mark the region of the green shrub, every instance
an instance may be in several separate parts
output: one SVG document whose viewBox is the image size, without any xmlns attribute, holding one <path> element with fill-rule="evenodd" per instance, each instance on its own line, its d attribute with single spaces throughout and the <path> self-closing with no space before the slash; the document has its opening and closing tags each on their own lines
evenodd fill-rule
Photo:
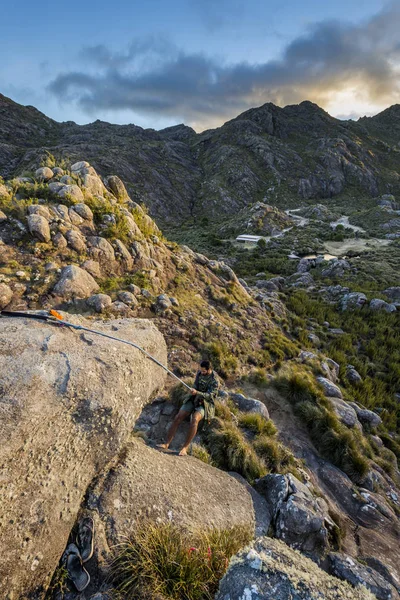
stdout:
<svg viewBox="0 0 400 600">
<path fill-rule="evenodd" d="M 380 436 L 385 446 L 393 452 L 396 456 L 398 461 L 400 461 L 400 443 L 398 442 L 389 435 L 386 433 L 380 433 Z"/>
<path fill-rule="evenodd" d="M 248 381 L 253 384 L 262 387 L 266 386 L 268 384 L 268 380 L 267 378 L 265 369 L 259 368 L 252 370 L 251 372 L 248 376 Z M 270 357 L 268 351 L 265 351 L 264 357 L 264 361 L 267 357 Z"/>
<path fill-rule="evenodd" d="M 367 473 L 369 466 L 368 460 L 361 454 L 360 450 L 368 453 L 372 451 L 364 438 L 349 430 L 340 423 L 336 415 L 314 380 L 310 372 L 306 368 L 294 367 L 290 369 L 283 370 L 273 383 L 277 388 L 293 405 L 294 411 L 306 425 L 311 438 L 321 455 L 343 470 L 355 481 L 361 480 Z"/>
<path fill-rule="evenodd" d="M 239 426 L 247 429 L 259 435 L 264 434 L 269 436 L 273 436 L 278 432 L 274 424 L 271 420 L 268 420 L 260 414 L 256 413 L 242 413 L 239 418 Z"/>
<path fill-rule="evenodd" d="M 309 371 L 304 368 L 298 367 L 293 367 L 288 370 L 282 370 L 272 384 L 294 405 L 300 402 L 309 402 L 313 404 L 321 403 L 326 404 L 324 397 L 313 376 Z"/>
<path fill-rule="evenodd" d="M 17 200 L 14 196 L 8 196 L 0 198 L 0 208 L 7 216 L 11 216 L 19 220 L 23 219 L 26 215 L 28 206 L 36 202 L 36 198 L 30 198 Z"/>
<path fill-rule="evenodd" d="M 249 483 L 253 483 L 255 479 L 259 478 L 266 474 L 266 468 L 263 462 L 257 455 L 251 445 L 245 438 L 242 432 L 233 423 L 225 422 L 220 419 L 216 418 L 206 433 L 206 440 L 209 451 L 215 463 L 219 468 L 231 471 L 235 471 L 245 477 Z"/>
<path fill-rule="evenodd" d="M 263 349 L 268 352 L 270 356 L 274 361 L 283 360 L 289 358 L 293 358 L 297 356 L 299 352 L 299 347 L 289 339 L 279 330 L 275 329 L 272 329 L 265 332 L 261 341 Z"/>
<path fill-rule="evenodd" d="M 236 526 L 225 530 L 209 529 L 191 534 L 184 532 L 174 524 L 156 524 L 149 522 L 143 522 L 137 526 L 133 536 L 116 547 L 114 552 L 115 556 L 111 568 L 112 579 L 118 591 L 122 593 L 125 600 L 138 600 L 159 597 L 169 600 L 212 600 L 217 592 L 219 583 L 227 568 L 230 558 L 251 540 L 252 532 L 249 528 Z"/>
</svg>

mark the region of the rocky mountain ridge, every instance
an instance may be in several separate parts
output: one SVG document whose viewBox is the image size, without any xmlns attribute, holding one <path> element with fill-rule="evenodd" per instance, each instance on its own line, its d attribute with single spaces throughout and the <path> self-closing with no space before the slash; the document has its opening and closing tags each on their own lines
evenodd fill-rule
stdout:
<svg viewBox="0 0 400 600">
<path fill-rule="evenodd" d="M 341 340 L 344 334 L 325 321 L 302 324 L 291 315 L 298 290 L 312 291 L 318 270 L 345 273 L 352 268 L 345 260 L 296 259 L 297 272 L 287 277 L 266 278 L 261 272 L 253 285 L 239 279 L 229 265 L 167 240 L 143 207 L 132 200 L 121 179 L 112 174 L 102 178 L 88 161 L 69 164 L 34 165 L 33 173 L 0 184 L 0 308 L 31 310 L 57 308 L 73 320 L 103 318 L 92 326 L 139 340 L 181 377 L 192 376 L 201 356 L 210 357 L 223 382 L 217 416 L 211 427 L 197 438 L 205 465 L 192 456 L 183 464 L 177 456 L 159 456 L 151 446 L 162 440 L 183 396 L 169 384 L 154 399 L 155 388 L 164 386 L 163 377 L 121 349 L 100 344 L 89 334 L 76 337 L 69 330 L 0 318 L 1 400 L 4 443 L 1 450 L 4 477 L 1 525 L 8 553 L 1 577 L 10 600 L 24 596 L 39 600 L 52 591 L 49 582 L 72 527 L 81 514 L 91 514 L 96 524 L 96 553 L 90 568 L 93 584 L 81 598 L 110 598 L 106 577 L 111 548 L 121 534 L 131 536 L 141 515 L 183 525 L 237 524 L 257 528 L 257 535 L 270 534 L 315 559 L 323 567 L 355 585 L 363 584 L 379 598 L 398 598 L 399 476 L 395 440 L 382 428 L 384 420 L 393 429 L 393 399 L 387 398 L 379 414 L 352 400 L 362 377 L 354 366 L 343 375 L 341 366 L 320 348 L 324 338 Z M 288 224 L 286 215 L 261 203 L 252 214 L 266 231 Z M 300 582 L 291 565 L 299 562 L 289 549 L 282 553 L 286 565 L 270 564 L 271 576 L 283 581 L 286 568 L 294 575 L 290 585 Z M 360 300 L 341 287 L 334 302 L 346 300 L 345 313 L 356 309 Z M 54 497 L 62 515 L 61 535 L 54 541 Z M 232 595 L 243 580 L 229 573 L 221 589 L 232 583 Z M 259 562 L 269 556 L 268 542 L 258 541 Z M 334 580 L 324 579 L 328 598 L 335 598 Z M 133 425 L 149 446 L 131 437 Z M 304 591 L 305 599 L 315 598 L 315 588 Z M 377 313 L 397 317 L 381 306 Z M 180 490 L 177 495 L 171 482 L 171 473 Z M 213 504 L 213 511 L 205 514 L 206 501 Z M 369 597 L 362 588 L 353 597 Z M 352 589 L 336 584 L 351 597 Z M 202 481 L 201 489 L 192 486 L 193 481 Z M 244 562 L 242 553 L 232 565 Z M 391 305 L 396 309 L 396 287 Z M 235 471 L 240 480 L 223 471 Z M 28 507 L 32 495 L 39 501 Z M 282 549 L 272 544 L 277 556 Z M 65 600 L 77 597 L 70 591 Z"/>
<path fill-rule="evenodd" d="M 72 122 L 56 123 L 32 107 L 23 107 L 0 95 L 0 175 L 8 177 L 30 171 L 32 167 L 54 155 L 59 163 L 62 158 L 71 163 L 85 156 L 103 177 L 112 171 L 123 180 L 132 198 L 147 205 L 152 215 L 166 223 L 177 223 L 191 219 L 200 220 L 205 214 L 220 219 L 258 201 L 286 208 L 305 200 L 311 203 L 320 198 L 336 198 L 361 203 L 363 196 L 372 197 L 387 193 L 396 194 L 399 190 L 398 110 L 395 106 L 374 117 L 361 119 L 357 122 L 337 120 L 311 102 L 281 108 L 269 103 L 245 112 L 219 128 L 198 134 L 184 124 L 158 131 L 140 128 L 134 125 L 113 125 L 98 121 L 81 127 Z"/>
</svg>

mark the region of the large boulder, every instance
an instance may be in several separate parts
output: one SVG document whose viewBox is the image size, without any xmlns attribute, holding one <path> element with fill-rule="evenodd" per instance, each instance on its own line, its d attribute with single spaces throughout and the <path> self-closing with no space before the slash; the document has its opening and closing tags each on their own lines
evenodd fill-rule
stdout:
<svg viewBox="0 0 400 600">
<path fill-rule="evenodd" d="M 4 283 L 0 283 L 0 310 L 3 309 L 10 303 L 13 296 L 13 292 L 10 287 L 6 284 Z"/>
<path fill-rule="evenodd" d="M 66 232 L 65 236 L 67 240 L 69 246 L 74 250 L 79 253 L 84 253 L 86 250 L 86 243 L 85 239 L 79 231 L 71 229 Z"/>
<path fill-rule="evenodd" d="M 86 168 L 86 169 L 90 167 L 90 164 L 86 161 L 79 161 L 71 165 L 71 171 L 73 174 L 77 174 L 81 172 L 82 170 Z"/>
<path fill-rule="evenodd" d="M 360 292 L 352 292 L 344 295 L 340 302 L 340 306 L 341 310 L 345 311 L 346 310 L 350 310 L 362 307 L 367 301 L 367 298 L 365 294 Z"/>
<path fill-rule="evenodd" d="M 62 297 L 65 299 L 78 298 L 87 298 L 100 288 L 92 276 L 86 271 L 75 265 L 69 265 L 64 267 L 59 280 L 53 289 L 53 293 Z"/>
<path fill-rule="evenodd" d="M 370 309 L 376 311 L 383 310 L 387 312 L 396 312 L 396 307 L 394 304 L 390 304 L 381 299 L 376 298 L 371 300 L 369 305 Z"/>
<path fill-rule="evenodd" d="M 230 398 L 239 409 L 240 411 L 257 413 L 261 415 L 267 419 L 269 419 L 269 414 L 266 405 L 262 402 L 256 399 L 246 397 L 242 394 L 238 393 L 231 393 Z"/>
<path fill-rule="evenodd" d="M 135 421 L 151 394 L 165 382 L 165 372 L 135 348 L 86 333 L 80 335 L 67 328 L 60 328 L 45 322 L 14 318 L 0 320 L 0 369 L 1 375 L 0 400 L 0 462 L 3 468 L 0 483 L 0 521 L 2 528 L 0 543 L 0 598 L 41 598 L 60 559 L 88 488 L 119 454 L 131 434 Z M 168 359 L 163 337 L 150 321 L 135 319 L 90 323 L 79 317 L 68 315 L 68 320 L 137 343 L 163 363 Z"/>
<path fill-rule="evenodd" d="M 280 541 L 266 537 L 260 537 L 252 544 L 242 550 L 231 559 L 228 569 L 220 584 L 215 600 L 369 600 L 374 600 L 374 596 L 363 587 L 352 588 L 348 583 L 339 580 L 323 571 L 312 561 Z"/>
<path fill-rule="evenodd" d="M 51 215 L 48 207 L 44 205 L 38 204 L 33 204 L 28 206 L 28 214 L 31 215 L 40 215 L 46 219 L 48 221 L 52 220 L 51 219 Z"/>
<path fill-rule="evenodd" d="M 388 288 L 385 290 L 384 291 L 385 295 L 393 301 L 395 301 L 400 302 L 400 286 L 398 287 L 394 287 Z"/>
<path fill-rule="evenodd" d="M 84 203 L 79 203 L 74 205 L 74 211 L 83 219 L 88 221 L 92 221 L 93 219 L 93 213 L 91 209 Z"/>
<path fill-rule="evenodd" d="M 349 402 L 350 406 L 354 409 L 360 422 L 363 424 L 374 428 L 379 426 L 382 422 L 381 417 L 376 413 L 370 410 L 363 408 L 359 407 L 355 402 Z"/>
<path fill-rule="evenodd" d="M 326 525 L 329 523 L 328 508 L 325 502 L 320 498 L 315 498 L 309 488 L 292 475 L 269 474 L 258 480 L 255 486 L 257 491 L 266 499 L 276 537 L 293 547 L 314 556 L 322 555 L 328 547 L 328 530 Z"/>
<path fill-rule="evenodd" d="M 90 248 L 90 253 L 94 259 L 103 261 L 109 263 L 115 260 L 115 254 L 114 250 L 112 246 L 105 238 L 98 236 L 89 236 L 87 239 L 88 245 Z"/>
<path fill-rule="evenodd" d="M 113 194 L 118 200 L 123 201 L 128 201 L 129 197 L 125 187 L 121 179 L 117 176 L 113 175 L 108 177 L 106 181 L 107 185 Z"/>
<path fill-rule="evenodd" d="M 89 194 L 102 197 L 107 191 L 102 181 L 98 175 L 95 172 L 91 174 L 85 174 L 83 177 L 83 185 L 85 189 L 89 192 Z"/>
<path fill-rule="evenodd" d="M 38 168 L 35 172 L 35 177 L 40 181 L 47 181 L 53 178 L 54 174 L 52 170 L 48 167 L 40 167 L 42 168 Z"/>
<path fill-rule="evenodd" d="M 61 188 L 57 193 L 58 197 L 68 199 L 75 203 L 84 203 L 84 197 L 82 192 L 79 186 L 75 184 L 71 185 L 66 185 Z"/>
<path fill-rule="evenodd" d="M 111 471 L 107 479 L 94 488 L 89 499 L 89 507 L 99 512 L 104 523 L 113 525 L 107 528 L 108 545 L 114 545 L 121 539 L 130 535 L 138 522 L 145 518 L 158 522 L 173 522 L 189 530 L 199 529 L 209 527 L 228 528 L 234 525 L 248 525 L 253 531 L 255 523 L 252 498 L 246 488 L 234 478 L 226 473 L 190 456 L 183 458 L 158 451 L 147 446 L 139 439 L 133 439 L 126 448 L 123 457 L 116 468 Z"/>
<path fill-rule="evenodd" d="M 357 424 L 360 429 L 360 424 L 358 421 L 357 414 L 353 407 L 348 404 L 345 400 L 335 397 L 327 397 L 337 415 L 343 424 L 350 428 L 354 428 Z"/>
<path fill-rule="evenodd" d="M 30 214 L 27 219 L 29 231 L 32 236 L 36 237 L 39 241 L 47 243 L 51 240 L 51 236 L 49 224 L 45 217 L 38 214 Z"/>
<path fill-rule="evenodd" d="M 321 385 L 326 396 L 334 397 L 337 398 L 342 399 L 343 395 L 339 387 L 328 379 L 324 377 L 320 376 L 317 376 L 317 380 L 320 385 Z"/>
<path fill-rule="evenodd" d="M 86 303 L 89 307 L 94 309 L 96 312 L 101 313 L 105 311 L 110 308 L 112 304 L 112 300 L 110 296 L 106 294 L 96 294 L 87 299 Z"/>
</svg>

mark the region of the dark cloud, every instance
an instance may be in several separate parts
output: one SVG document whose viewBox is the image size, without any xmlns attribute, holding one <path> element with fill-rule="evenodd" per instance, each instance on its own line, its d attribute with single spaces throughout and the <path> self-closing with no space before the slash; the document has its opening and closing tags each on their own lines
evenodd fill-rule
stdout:
<svg viewBox="0 0 400 600">
<path fill-rule="evenodd" d="M 76 102 L 86 113 L 95 114 L 96 110 L 127 110 L 148 115 L 155 114 L 184 121 L 200 128 L 214 125 L 250 107 L 269 101 L 282 105 L 309 99 L 325 107 L 335 93 L 351 88 L 365 100 L 377 103 L 393 103 L 398 96 L 400 77 L 400 54 L 398 36 L 400 21 L 400 7 L 397 1 L 362 25 L 352 25 L 335 21 L 319 23 L 309 28 L 305 34 L 290 43 L 279 60 L 254 65 L 246 63 L 224 65 L 202 54 L 186 54 L 165 40 L 151 39 L 133 43 L 125 54 L 112 53 L 106 46 L 86 47 L 81 54 L 82 62 L 89 63 L 89 69 L 59 74 L 48 88 L 60 99 Z"/>
</svg>

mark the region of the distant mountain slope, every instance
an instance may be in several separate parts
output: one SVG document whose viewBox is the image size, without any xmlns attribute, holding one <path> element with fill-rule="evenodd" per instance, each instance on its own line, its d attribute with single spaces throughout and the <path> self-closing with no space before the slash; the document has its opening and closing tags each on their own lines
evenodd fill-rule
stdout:
<svg viewBox="0 0 400 600">
<path fill-rule="evenodd" d="M 247 111 L 219 128 L 198 134 L 188 126 L 179 125 L 159 131 L 128 125 L 113 125 L 99 121 L 81 126 L 72 122 L 58 123 L 48 118 L 33 107 L 23 107 L 0 94 L 0 174 L 7 177 L 27 171 L 49 152 L 59 159 L 78 160 L 84 157 L 103 175 L 113 172 L 122 178 L 133 198 L 148 205 L 153 216 L 165 222 L 180 222 L 191 216 L 200 217 L 206 213 L 216 218 L 223 218 L 259 200 L 285 208 L 304 202 L 334 197 L 358 201 L 367 196 L 400 192 L 399 176 L 400 164 L 400 106 L 396 105 L 373 117 L 364 117 L 357 122 L 337 120 L 311 102 L 280 108 L 270 103 Z"/>
</svg>

